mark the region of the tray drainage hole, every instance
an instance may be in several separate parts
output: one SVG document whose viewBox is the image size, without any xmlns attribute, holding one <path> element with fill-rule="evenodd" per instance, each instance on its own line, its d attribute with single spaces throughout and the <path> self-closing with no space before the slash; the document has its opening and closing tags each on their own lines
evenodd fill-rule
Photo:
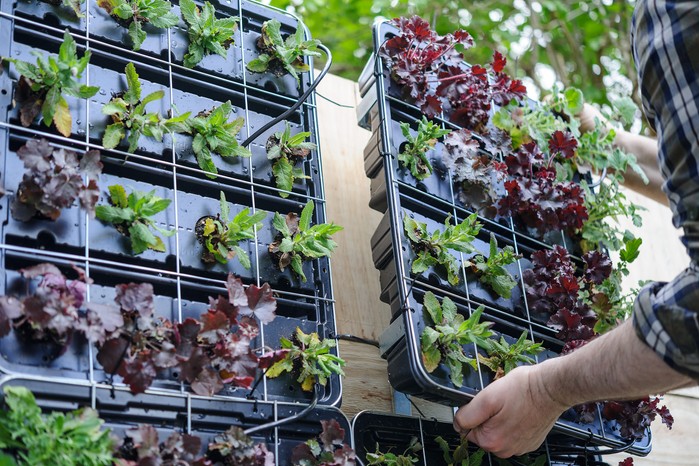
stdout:
<svg viewBox="0 0 699 466">
<path fill-rule="evenodd" d="M 399 146 L 399 150 L 398 152 L 399 154 L 404 152 L 407 145 L 407 141 L 403 141 Z"/>
<path fill-rule="evenodd" d="M 174 371 L 172 374 L 173 378 L 177 379 L 179 374 L 178 372 Z"/>
<path fill-rule="evenodd" d="M 295 391 L 295 387 L 293 385 L 289 385 L 288 389 L 289 389 L 290 392 L 294 392 Z"/>
<path fill-rule="evenodd" d="M 6 94 L 8 93 L 6 89 L 2 89 L 0 92 L 0 94 L 4 95 L 8 95 Z"/>
<path fill-rule="evenodd" d="M 280 278 L 279 283 L 281 286 L 286 287 L 290 287 L 291 285 L 291 284 L 289 280 L 285 278 Z"/>
<path fill-rule="evenodd" d="M 41 230 L 37 236 L 37 240 L 41 249 L 51 249 L 55 246 L 56 240 L 55 236 L 50 232 L 45 230 Z"/>
</svg>

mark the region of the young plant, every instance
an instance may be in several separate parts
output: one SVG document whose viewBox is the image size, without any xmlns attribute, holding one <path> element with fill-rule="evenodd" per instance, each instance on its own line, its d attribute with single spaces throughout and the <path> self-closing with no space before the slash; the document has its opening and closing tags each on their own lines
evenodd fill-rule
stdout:
<svg viewBox="0 0 699 466">
<path fill-rule="evenodd" d="M 208 445 L 207 456 L 208 461 L 201 464 L 194 464 L 193 466 L 225 465 L 240 466 L 270 466 L 276 464 L 274 454 L 268 450 L 264 442 L 257 443 L 244 432 L 240 427 L 232 426 L 225 432 L 215 437 L 213 442 Z"/>
<path fill-rule="evenodd" d="M 397 455 L 390 452 L 382 453 L 377 442 L 375 453 L 366 452 L 367 465 L 372 466 L 411 466 L 414 464 L 419 463 L 420 459 L 412 454 L 421 451 L 423 447 L 416 437 L 412 437 L 409 444 L 401 455 Z"/>
<path fill-rule="evenodd" d="M 279 77 L 289 72 L 299 83 L 300 79 L 298 73 L 310 71 L 310 66 L 303 61 L 305 56 L 319 57 L 321 52 L 316 51 L 321 42 L 316 39 L 304 40 L 304 33 L 303 28 L 299 26 L 294 34 L 290 35 L 284 40 L 281 34 L 279 21 L 272 19 L 263 23 L 260 36 L 257 41 L 257 47 L 261 54 L 247 64 L 247 68 L 253 72 L 261 73 L 268 70 Z"/>
<path fill-rule="evenodd" d="M 127 139 L 129 143 L 128 152 L 133 153 L 138 145 L 139 138 L 143 135 L 162 141 L 165 132 L 184 132 L 188 131 L 187 120 L 191 112 L 175 117 L 165 119 L 157 112 L 147 113 L 145 107 L 149 103 L 162 99 L 164 95 L 164 90 L 155 91 L 142 98 L 140 80 L 133 63 L 127 63 L 125 70 L 127 85 L 127 91 L 114 95 L 108 103 L 103 106 L 102 113 L 111 117 L 112 123 L 107 126 L 103 138 L 103 146 L 108 149 L 114 149 L 126 136 L 127 130 L 129 134 Z"/>
<path fill-rule="evenodd" d="M 451 133 L 444 138 L 445 151 L 442 155 L 442 162 L 450 172 L 453 181 L 457 187 L 457 198 L 466 205 L 492 218 L 497 215 L 496 202 L 505 195 L 504 182 L 507 177 L 507 168 L 505 164 L 497 161 L 483 153 L 479 152 L 480 144 L 466 128 Z"/>
<path fill-rule="evenodd" d="M 322 431 L 317 439 L 311 439 L 303 443 L 299 444 L 292 450 L 291 463 L 294 466 L 352 466 L 356 464 L 356 458 L 355 453 L 351 446 L 344 443 L 345 434 L 344 430 L 334 418 L 329 420 L 321 420 L 322 427 Z"/>
<path fill-rule="evenodd" d="M 266 217 L 266 212 L 257 210 L 254 214 L 250 214 L 250 209 L 246 207 L 231 220 L 229 220 L 229 210 L 225 195 L 221 190 L 220 197 L 220 214 L 215 217 L 210 216 L 204 217 L 197 222 L 195 232 L 200 243 L 206 247 L 202 255 L 202 262 L 211 263 L 217 261 L 223 264 L 236 256 L 244 268 L 250 269 L 251 265 L 248 254 L 238 245 L 240 241 L 255 239 L 254 229 L 262 229 L 262 222 Z"/>
<path fill-rule="evenodd" d="M 455 286 L 461 281 L 459 275 L 461 268 L 458 261 L 448 250 L 452 249 L 464 253 L 472 253 L 476 251 L 472 243 L 482 226 L 477 220 L 477 214 L 474 213 L 457 225 L 450 225 L 450 215 L 445 220 L 443 232 L 438 231 L 428 232 L 426 223 L 417 222 L 408 215 L 404 215 L 403 222 L 405 232 L 410 241 L 412 249 L 417 255 L 412 264 L 412 273 L 421 274 L 433 266 L 442 265 L 447 271 L 449 283 Z"/>
<path fill-rule="evenodd" d="M 489 329 L 491 322 L 479 322 L 484 307 L 479 307 L 468 319 L 464 319 L 463 315 L 459 314 L 455 305 L 450 298 L 444 297 L 441 306 L 433 292 L 426 292 L 424 299 L 423 313 L 425 317 L 426 325 L 421 337 L 421 349 L 423 362 L 426 370 L 431 373 L 442 363 L 446 364 L 450 371 L 450 377 L 453 384 L 459 388 L 463 385 L 463 368 L 467 363 L 477 370 L 477 363 L 475 359 L 468 357 L 464 351 L 463 345 L 474 344 L 481 348 L 490 349 L 492 341 L 488 338 L 493 334 Z"/>
<path fill-rule="evenodd" d="M 13 453 L 14 459 L 0 453 L 0 461 L 4 465 L 12 465 L 27 466 L 52 464 L 58 466 L 82 465 L 109 466 L 113 464 L 113 453 L 114 445 L 109 430 L 101 430 L 104 421 L 99 418 L 97 412 L 89 408 L 83 408 L 65 413 L 59 412 L 43 415 L 33 395 L 27 388 L 19 386 L 7 386 L 3 388 L 5 409 L 0 410 L 0 450 Z"/>
<path fill-rule="evenodd" d="M 42 216 L 52 220 L 58 220 L 62 209 L 70 206 L 79 198 L 81 207 L 91 215 L 94 215 L 95 205 L 99 197 L 97 182 L 103 166 L 100 160 L 100 152 L 95 150 L 87 151 L 80 159 L 75 151 L 53 148 L 44 138 L 37 140 L 33 139 L 29 140 L 17 150 L 17 154 L 24 164 L 26 171 L 11 204 L 11 212 L 14 219 L 21 221 L 28 221 L 32 218 Z M 83 182 L 87 178 L 87 185 Z"/>
<path fill-rule="evenodd" d="M 65 351 L 75 332 L 82 332 L 90 342 L 100 343 L 124 323 L 117 309 L 86 301 L 87 285 L 92 282 L 85 276 L 85 271 L 77 267 L 73 267 L 78 276 L 75 280 L 68 280 L 57 267 L 49 263 L 42 263 L 19 271 L 27 282 L 27 290 L 31 280 L 41 277 L 33 292 L 20 299 L 12 296 L 0 296 L 0 337 L 6 336 L 12 328 L 24 333 L 36 342 L 49 341 L 61 346 L 59 355 Z"/>
<path fill-rule="evenodd" d="M 469 451 L 468 441 L 464 438 L 462 440 L 460 444 L 456 447 L 452 453 L 451 448 L 447 442 L 441 436 L 437 436 L 435 439 L 443 453 L 444 464 L 450 466 L 482 466 L 486 451 L 480 448 L 473 452 Z"/>
<path fill-rule="evenodd" d="M 520 256 L 516 254 L 511 246 L 507 246 L 501 250 L 498 250 L 495 234 L 491 233 L 490 240 L 490 250 L 487 258 L 480 253 L 464 263 L 466 267 L 471 267 L 472 271 L 477 275 L 480 282 L 490 287 L 501 297 L 506 299 L 510 299 L 512 290 L 518 283 L 507 270 L 505 266 L 516 262 Z"/>
<path fill-rule="evenodd" d="M 66 7 L 71 9 L 75 15 L 79 18 L 85 17 L 81 10 L 81 6 L 84 2 L 84 0 L 45 0 L 50 4 L 56 6 L 62 5 Z"/>
<path fill-rule="evenodd" d="M 285 127 L 284 131 L 277 132 L 270 136 L 266 144 L 267 156 L 269 160 L 274 160 L 272 169 L 276 184 L 279 189 L 283 191 L 279 192 L 280 197 L 287 198 L 290 194 L 284 191 L 292 191 L 294 182 L 297 178 L 308 178 L 304 173 L 303 169 L 297 168 L 294 166 L 307 158 L 311 150 L 315 150 L 317 146 L 314 143 L 303 141 L 310 136 L 311 132 L 301 132 L 295 135 L 291 136 L 291 128 L 288 122 L 285 122 Z"/>
<path fill-rule="evenodd" d="M 176 231 L 160 228 L 151 217 L 156 214 L 165 210 L 171 204 L 171 199 L 162 199 L 155 195 L 155 190 L 146 193 L 134 190 L 127 196 L 125 189 L 120 185 L 113 185 L 108 187 L 110 195 L 110 205 L 100 205 L 96 207 L 96 217 L 104 222 L 114 224 L 118 232 L 130 239 L 133 253 L 137 255 L 149 249 L 160 252 L 165 252 L 166 248 L 162 239 L 150 230 L 153 229 L 167 237 L 174 235 Z"/>
<path fill-rule="evenodd" d="M 320 340 L 318 333 L 305 334 L 298 326 L 290 341 L 285 337 L 280 337 L 281 350 L 262 356 L 267 359 L 274 357 L 277 361 L 271 364 L 266 372 L 267 377 L 274 378 L 285 372 L 293 373 L 304 391 L 312 391 L 316 382 L 324 386 L 332 374 L 344 375 L 342 368 L 345 364 L 344 360 L 330 353 L 330 350 L 336 346 L 336 342 L 331 339 Z"/>
<path fill-rule="evenodd" d="M 60 134 L 66 137 L 70 137 L 72 129 L 72 119 L 70 111 L 65 95 L 86 99 L 95 95 L 100 87 L 81 84 L 82 74 L 88 65 L 91 55 L 90 51 L 86 50 L 82 58 L 78 58 L 76 44 L 70 33 L 66 30 L 57 58 L 50 56 L 46 60 L 36 51 L 37 61 L 36 65 L 15 59 L 7 58 L 2 59 L 14 64 L 17 71 L 21 75 L 15 93 L 15 101 L 20 105 L 20 119 L 22 126 L 29 127 L 41 112 L 43 122 L 48 128 L 53 122 Z"/>
<path fill-rule="evenodd" d="M 224 388 L 225 384 L 231 384 L 238 387 L 250 388 L 254 380 L 258 367 L 263 368 L 263 362 L 251 348 L 251 343 L 259 334 L 260 324 L 268 324 L 275 318 L 276 302 L 269 284 L 265 283 L 262 287 L 251 285 L 245 288 L 239 279 L 229 273 L 227 282 L 228 296 L 219 296 L 215 300 L 210 298 L 211 305 L 208 311 L 200 316 L 199 321 L 189 318 L 176 326 L 180 337 L 177 350 L 181 380 L 190 383 L 193 391 L 199 395 L 211 396 Z"/>
<path fill-rule="evenodd" d="M 495 373 L 495 380 L 504 376 L 521 363 L 526 364 L 533 364 L 536 362 L 528 355 L 534 355 L 540 353 L 543 349 L 540 343 L 535 343 L 526 339 L 527 331 L 525 330 L 514 344 L 509 344 L 502 336 L 499 341 L 495 340 L 491 340 L 491 347 L 487 349 L 488 357 L 481 357 L 479 362 Z"/>
<path fill-rule="evenodd" d="M 242 116 L 231 121 L 227 121 L 232 110 L 231 101 L 227 102 L 207 112 L 202 112 L 187 122 L 193 137 L 192 145 L 199 167 L 207 173 L 207 177 L 215 180 L 218 171 L 212 160 L 212 153 L 216 153 L 223 157 L 251 157 L 251 151 L 239 145 L 236 136 L 245 123 Z"/>
<path fill-rule="evenodd" d="M 172 6 L 170 2 L 166 0 L 98 0 L 98 5 L 106 11 L 116 22 L 125 27 L 128 27 L 128 34 L 131 39 L 133 51 L 139 51 L 147 36 L 144 26 L 149 24 L 156 28 L 165 29 L 178 25 L 179 19 L 172 10 Z"/>
<path fill-rule="evenodd" d="M 205 458 L 200 457 L 201 439 L 197 436 L 172 432 L 166 441 L 160 443 L 158 430 L 154 426 L 146 424 L 141 424 L 126 431 L 121 445 L 116 453 L 115 466 L 131 466 L 141 464 L 157 465 L 164 464 L 187 466 L 205 466 L 210 465 Z"/>
<path fill-rule="evenodd" d="M 191 69 L 196 65 L 207 55 L 214 53 L 226 58 L 228 49 L 234 42 L 233 36 L 237 26 L 237 18 L 231 17 L 219 19 L 215 18 L 215 7 L 206 0 L 201 11 L 193 0 L 181 0 L 179 5 L 184 19 L 188 26 L 189 46 L 188 51 L 184 57 L 184 66 Z"/>
<path fill-rule="evenodd" d="M 313 225 L 310 224 L 315 203 L 311 200 L 303 208 L 300 218 L 296 213 L 289 213 L 284 217 L 275 212 L 273 225 L 279 233 L 274 242 L 269 245 L 268 251 L 275 259 L 282 272 L 288 265 L 305 283 L 307 279 L 303 271 L 303 261 L 325 257 L 329 257 L 338 244 L 332 240 L 331 235 L 342 230 L 344 228 L 333 223 Z"/>
<path fill-rule="evenodd" d="M 439 128 L 440 126 L 429 121 L 424 115 L 418 122 L 417 136 L 412 136 L 409 123 L 404 122 L 400 123 L 401 130 L 404 136 L 407 140 L 404 150 L 398 154 L 398 159 L 401 165 L 407 168 L 413 176 L 418 180 L 423 180 L 432 174 L 433 168 L 425 153 L 435 148 L 438 138 L 450 134 L 451 130 Z"/>
</svg>

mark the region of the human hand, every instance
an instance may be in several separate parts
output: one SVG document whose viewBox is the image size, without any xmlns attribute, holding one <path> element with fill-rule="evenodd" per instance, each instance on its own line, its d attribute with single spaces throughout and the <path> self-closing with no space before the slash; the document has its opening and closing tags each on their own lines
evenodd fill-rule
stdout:
<svg viewBox="0 0 699 466">
<path fill-rule="evenodd" d="M 597 108 L 587 103 L 584 103 L 583 108 L 576 117 L 580 123 L 580 128 L 581 134 L 595 130 L 595 120 L 597 119 L 604 126 L 609 126 L 609 122 L 601 113 Z"/>
<path fill-rule="evenodd" d="M 514 455 L 521 455 L 534 450 L 540 446 L 558 418 L 569 407 L 553 399 L 539 375 L 540 365 L 519 367 L 489 385 L 469 403 L 458 410 L 454 418 L 454 427 L 456 431 L 466 435 L 467 440 L 476 444 L 500 458 L 507 458 Z"/>
</svg>

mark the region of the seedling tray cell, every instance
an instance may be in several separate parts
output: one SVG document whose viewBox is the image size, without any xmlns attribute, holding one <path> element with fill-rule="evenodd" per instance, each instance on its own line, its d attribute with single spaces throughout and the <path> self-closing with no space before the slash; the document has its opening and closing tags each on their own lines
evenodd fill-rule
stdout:
<svg viewBox="0 0 699 466">
<path fill-rule="evenodd" d="M 352 427 L 355 451 L 359 459 L 366 464 L 366 453 L 375 453 L 377 448 L 384 453 L 390 452 L 397 455 L 402 454 L 410 443 L 412 438 L 416 438 L 423 446 L 422 450 L 413 455 L 419 459 L 417 465 L 434 466 L 445 464 L 443 453 L 435 439 L 440 436 L 448 443 L 452 452 L 460 443 L 460 438 L 450 423 L 440 422 L 433 419 L 424 419 L 363 410 L 352 420 Z M 587 464 L 606 465 L 596 453 L 596 449 L 591 448 L 586 451 L 583 444 L 557 434 L 550 434 L 541 448 L 530 455 L 531 460 L 545 454 L 547 466 L 568 466 L 572 464 Z M 565 454 L 559 453 L 572 448 L 582 450 L 583 454 Z M 495 457 L 485 456 L 483 465 L 496 464 Z M 468 450 L 472 453 L 477 449 L 471 445 Z"/>
<path fill-rule="evenodd" d="M 91 407 L 97 410 L 100 418 L 105 420 L 104 428 L 109 428 L 117 438 L 121 438 L 127 430 L 142 424 L 150 424 L 157 428 L 160 442 L 164 441 L 174 431 L 196 435 L 202 439 L 203 448 L 219 434 L 234 425 L 245 430 L 298 414 L 307 405 L 299 404 L 275 403 L 256 400 L 209 399 L 177 393 L 166 396 L 148 393 L 134 396 L 120 389 L 113 390 L 108 386 L 49 381 L 45 379 L 33 377 L 5 377 L 0 379 L 0 388 L 11 386 L 22 386 L 32 391 L 42 412 L 74 410 L 83 407 Z M 253 441 L 266 443 L 268 450 L 274 453 L 276 465 L 286 466 L 291 464 L 291 452 L 296 445 L 316 437 L 323 430 L 320 421 L 336 420 L 345 431 L 344 443 L 351 444 L 351 428 L 348 420 L 337 408 L 314 408 L 308 415 L 276 428 L 271 428 L 252 434 Z"/>
<path fill-rule="evenodd" d="M 53 27 L 63 29 L 67 28 L 74 31 L 85 31 L 86 25 L 86 19 L 77 17 L 71 9 L 62 5 L 55 6 L 43 1 L 25 0 L 18 0 L 14 2 L 6 2 L 7 10 L 2 9 L 8 13 L 12 13 L 15 17 L 24 18 L 40 24 L 44 24 Z M 85 9 L 85 4 L 80 5 L 84 14 Z M 90 6 L 94 8 L 98 8 L 95 4 Z"/>
</svg>

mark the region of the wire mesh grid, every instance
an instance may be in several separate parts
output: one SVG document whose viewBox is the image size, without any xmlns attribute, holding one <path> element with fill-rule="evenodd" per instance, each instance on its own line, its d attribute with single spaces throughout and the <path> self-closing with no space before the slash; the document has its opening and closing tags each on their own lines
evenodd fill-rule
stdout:
<svg viewBox="0 0 699 466">
<path fill-rule="evenodd" d="M 12 195 L 19 183 L 23 167 L 15 153 L 17 147 L 32 137 L 44 137 L 54 146 L 82 152 L 92 149 L 101 150 L 105 168 L 99 184 L 104 192 L 108 184 L 117 183 L 147 191 L 155 188 L 159 196 L 173 200 L 167 210 L 154 218 L 161 227 L 174 229 L 175 234 L 168 242 L 168 254 L 147 251 L 139 257 L 132 257 L 123 237 L 75 206 L 63 212 L 59 225 L 37 222 L 27 227 L 11 220 L 8 197 L 3 198 L 3 235 L 0 248 L 4 269 L 19 258 L 81 264 L 90 278 L 94 271 L 117 270 L 122 277 L 139 276 L 146 282 L 161 279 L 168 281 L 165 291 L 176 307 L 172 321 L 183 321 L 183 289 L 193 282 L 210 290 L 212 297 L 223 291 L 227 272 L 237 273 L 249 285 L 269 281 L 282 304 L 278 313 L 286 323 L 281 324 L 291 333 L 296 325 L 325 337 L 335 334 L 335 322 L 330 263 L 327 259 L 315 260 L 303 267 L 310 280 L 306 284 L 295 279 L 288 268 L 284 273 L 276 269 L 266 249 L 274 238 L 271 213 L 299 212 L 310 199 L 316 203 L 313 223 L 325 223 L 325 207 L 320 150 L 314 150 L 302 166 L 308 180 L 296 184 L 286 200 L 279 196 L 281 190 L 274 185 L 264 143 L 269 135 L 284 128 L 278 123 L 251 144 L 252 157 L 228 166 L 222 163 L 216 180 L 210 180 L 196 164 L 186 135 L 166 135 L 161 144 L 143 137 L 133 155 L 118 149 L 104 150 L 100 141 L 106 118 L 100 108 L 113 95 L 124 90 L 123 69 L 128 62 L 134 62 L 145 93 L 160 89 L 166 94 L 159 110 L 163 115 L 203 112 L 229 99 L 234 103 L 234 114 L 245 118 L 242 137 L 250 134 L 295 103 L 300 92 L 293 77 L 279 78 L 248 73 L 245 62 L 256 54 L 254 45 L 263 21 L 273 16 L 282 23 L 282 32 L 287 34 L 302 26 L 308 39 L 309 32 L 293 15 L 247 0 L 216 3 L 217 15 L 237 16 L 239 25 L 229 55 L 238 71 L 227 77 L 223 68 L 184 68 L 181 63 L 187 41 L 183 23 L 162 32 L 153 45 L 146 42 L 139 53 L 126 48 L 117 35 L 125 31 L 92 2 L 87 0 L 84 19 L 69 18 L 57 8 L 40 2 L 3 0 L 0 4 L 0 55 L 32 62 L 34 49 L 56 54 L 65 28 L 76 41 L 79 55 L 89 50 L 93 57 L 83 76 L 86 85 L 100 85 L 101 91 L 88 101 L 68 98 L 74 119 L 73 134 L 69 139 L 41 126 L 21 127 L 12 108 L 12 82 L 8 72 L 1 76 L 3 90 L 0 96 L 4 118 L 0 118 L 0 143 L 6 160 L 3 181 L 6 192 Z M 199 259 L 200 251 L 194 232 L 194 217 L 217 214 L 219 190 L 225 192 L 230 206 L 269 212 L 263 229 L 255 230 L 253 239 L 247 243 L 252 265 L 250 272 L 230 260 L 228 266 L 204 267 Z M 314 94 L 289 118 L 293 131 L 310 131 L 310 140 L 318 144 L 318 128 Z M 276 387 L 277 394 L 271 394 L 266 376 L 260 387 L 262 400 L 273 398 L 308 400 L 311 395 L 299 394 L 287 387 Z M 333 376 L 319 403 L 333 405 L 339 403 L 341 392 L 339 377 Z M 280 326 L 274 323 L 260 327 L 260 346 L 277 347 L 279 334 L 268 327 Z M 88 348 L 87 380 L 97 383 L 93 350 Z M 312 70 L 302 75 L 299 87 L 302 91 L 313 83 L 312 58 L 307 57 Z M 217 57 L 203 64 L 217 66 L 226 61 Z M 86 299 L 92 300 L 90 285 Z"/>
<path fill-rule="evenodd" d="M 52 411 L 64 412 L 86 407 L 96 410 L 116 439 L 122 439 L 127 430 L 143 424 L 151 424 L 158 432 L 160 442 L 164 442 L 172 432 L 199 436 L 204 446 L 233 425 L 245 430 L 256 428 L 294 416 L 303 408 L 296 404 L 273 401 L 231 400 L 215 399 L 183 393 L 173 393 L 157 396 L 144 394 L 134 397 L 122 388 L 69 381 L 59 381 L 29 376 L 0 376 L 0 392 L 7 387 L 24 387 L 32 391 L 40 408 L 45 413 Z M 330 406 L 312 410 L 308 415 L 282 426 L 272 427 L 250 434 L 255 443 L 265 443 L 276 459 L 275 465 L 291 465 L 291 452 L 296 445 L 318 436 L 322 430 L 321 421 L 336 420 L 345 431 L 344 443 L 351 444 L 350 423 L 339 409 Z"/>
<path fill-rule="evenodd" d="M 448 405 L 463 404 L 480 391 L 493 378 L 483 372 L 478 348 L 473 344 L 470 352 L 477 361 L 477 378 L 471 387 L 455 388 L 446 376 L 441 378 L 427 372 L 422 362 L 420 339 L 424 324 L 419 296 L 426 291 L 433 291 L 440 299 L 447 295 L 455 300 L 466 316 L 470 316 L 481 305 L 485 310 L 482 320 L 496 321 L 496 327 L 514 339 L 525 329 L 535 341 L 542 341 L 547 351 L 534 358 L 537 363 L 560 352 L 562 344 L 540 316 L 531 314 L 524 292 L 523 272 L 528 266 L 526 256 L 538 249 L 551 248 L 552 244 L 559 244 L 568 250 L 573 260 L 580 263 L 580 259 L 562 233 L 548 237 L 543 241 L 517 229 L 512 218 L 497 222 L 479 215 L 478 219 L 483 226 L 480 234 L 496 233 L 499 247 L 511 245 L 516 253 L 525 255 L 516 264 L 517 288 L 521 306 L 520 315 L 504 306 L 491 294 L 474 294 L 474 290 L 480 290 L 477 280 L 464 265 L 468 257 L 461 253 L 456 256 L 461 262 L 460 283 L 457 288 L 435 273 L 411 274 L 412 253 L 410 243 L 403 231 L 403 216 L 408 215 L 428 224 L 428 232 L 439 229 L 449 215 L 455 225 L 474 212 L 457 200 L 450 172 L 446 172 L 443 182 L 434 175 L 423 183 L 432 182 L 427 189 L 433 188 L 439 195 L 426 191 L 424 185 L 419 185 L 399 168 L 397 158 L 403 138 L 398 125 L 401 121 L 412 124 L 422 116 L 419 109 L 392 94 L 397 89 L 377 52 L 386 39 L 398 32 L 386 22 L 375 24 L 373 76 L 378 110 L 370 109 L 373 130 L 378 133 L 378 144 L 374 152 L 383 162 L 383 171 L 379 170 L 374 179 L 384 176 L 386 199 L 384 219 L 372 241 L 376 266 L 382 270 L 382 299 L 392 305 L 394 322 L 402 325 L 405 335 L 387 354 L 389 361 L 389 378 L 396 389 Z M 620 437 L 613 423 L 604 420 L 598 408 L 593 424 L 579 424 L 571 411 L 557 422 L 555 430 L 595 444 L 611 447 L 627 446 L 629 452 L 644 455 L 650 451 L 650 433 L 632 445 Z M 441 118 L 433 118 L 443 128 L 454 129 L 455 125 Z M 477 247 L 481 253 L 487 254 L 487 249 Z M 364 166 L 372 166 L 370 159 Z M 379 197 L 384 189 L 377 189 Z"/>
</svg>

